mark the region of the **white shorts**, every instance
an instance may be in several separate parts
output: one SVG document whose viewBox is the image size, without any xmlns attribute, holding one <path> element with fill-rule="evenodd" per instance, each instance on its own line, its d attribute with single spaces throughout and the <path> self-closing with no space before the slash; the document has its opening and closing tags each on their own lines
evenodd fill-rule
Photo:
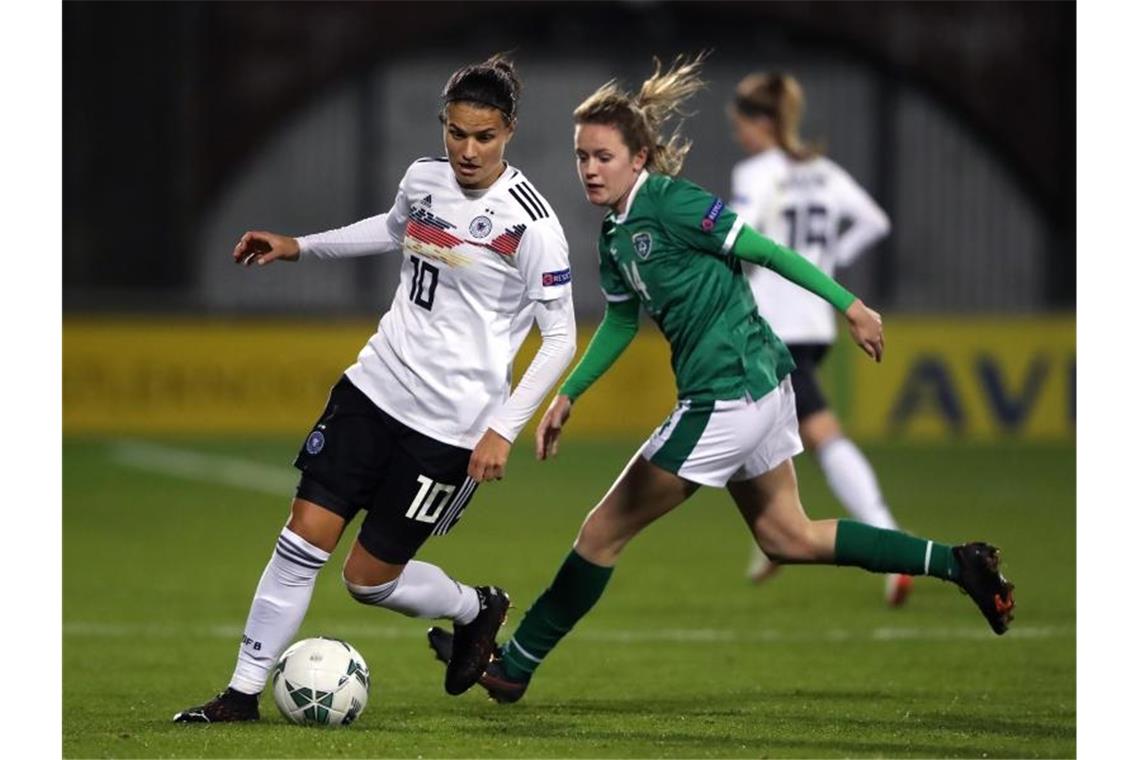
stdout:
<svg viewBox="0 0 1140 760">
<path fill-rule="evenodd" d="M 688 480 L 704 485 L 723 487 L 730 481 L 747 480 L 769 471 L 784 461 L 803 451 L 795 409 L 795 400 L 790 377 L 785 377 L 777 388 L 757 400 L 741 399 L 726 401 L 681 401 L 671 416 L 643 445 L 640 452 L 643 457 L 666 470 Z"/>
</svg>

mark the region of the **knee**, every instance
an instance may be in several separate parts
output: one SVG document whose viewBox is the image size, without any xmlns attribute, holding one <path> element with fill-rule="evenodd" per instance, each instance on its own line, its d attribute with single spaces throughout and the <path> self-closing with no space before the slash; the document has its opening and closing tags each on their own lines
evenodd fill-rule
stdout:
<svg viewBox="0 0 1140 760">
<path fill-rule="evenodd" d="M 398 582 L 398 578 L 379 584 L 369 584 L 366 578 L 351 574 L 347 565 L 342 572 L 342 580 L 349 596 L 359 603 L 371 606 L 382 606 L 384 601 L 392 594 Z"/>
<path fill-rule="evenodd" d="M 351 593 L 354 588 L 365 587 L 369 585 L 368 580 L 363 573 L 351 567 L 350 563 L 346 562 L 341 571 L 341 578 L 347 590 Z"/>
<path fill-rule="evenodd" d="M 344 519 L 339 515 L 323 507 L 297 498 L 292 505 L 290 516 L 286 524 L 288 529 L 311 544 L 331 553 L 335 549 L 344 526 Z"/>
<path fill-rule="evenodd" d="M 395 564 L 379 559 L 363 546 L 358 538 L 344 562 L 342 569 L 342 576 L 347 588 L 349 584 L 362 587 L 376 587 L 399 579 L 407 564 Z"/>
<path fill-rule="evenodd" d="M 367 585 L 360 576 L 352 571 L 347 562 L 341 572 L 341 579 L 344 585 L 346 591 L 350 597 L 359 602 L 366 603 L 362 597 L 366 595 L 367 591 Z"/>
</svg>

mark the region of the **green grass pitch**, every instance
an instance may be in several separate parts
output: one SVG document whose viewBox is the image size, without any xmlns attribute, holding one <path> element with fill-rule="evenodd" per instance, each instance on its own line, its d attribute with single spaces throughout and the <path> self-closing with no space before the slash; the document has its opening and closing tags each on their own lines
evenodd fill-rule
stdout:
<svg viewBox="0 0 1140 760">
<path fill-rule="evenodd" d="M 885 609 L 880 578 L 853 568 L 790 568 L 761 588 L 744 582 L 749 537 L 725 492 L 707 489 L 645 532 L 625 553 L 604 598 L 540 669 L 524 701 L 510 707 L 490 703 L 478 687 L 460 698 L 447 697 L 423 636 L 429 623 L 353 603 L 340 585 L 339 566 L 351 541 L 345 539 L 320 577 L 301 636 L 329 634 L 350 640 L 368 661 L 374 678 L 370 704 L 355 726 L 337 731 L 288 726 L 265 693 L 260 724 L 176 727 L 171 714 L 222 689 L 229 678 L 250 597 L 288 509 L 294 441 L 184 441 L 134 442 L 71 439 L 64 442 L 63 581 L 63 753 L 69 757 L 842 757 L 1056 757 L 1076 754 L 1075 446 L 1071 445 L 867 447 L 895 513 L 910 532 L 950 542 L 983 538 L 1002 547 L 1006 573 L 1017 585 L 1018 611 L 1010 635 L 995 637 L 968 599 L 947 583 L 920 578 L 905 609 Z M 586 442 L 569 438 L 553 463 L 537 463 L 523 444 L 515 449 L 506 480 L 483 486 L 454 534 L 429 541 L 420 556 L 468 582 L 503 584 L 515 600 L 507 632 L 554 574 L 583 516 L 620 470 L 637 442 Z M 812 460 L 797 459 L 805 505 L 814 517 L 840 513 Z"/>
</svg>

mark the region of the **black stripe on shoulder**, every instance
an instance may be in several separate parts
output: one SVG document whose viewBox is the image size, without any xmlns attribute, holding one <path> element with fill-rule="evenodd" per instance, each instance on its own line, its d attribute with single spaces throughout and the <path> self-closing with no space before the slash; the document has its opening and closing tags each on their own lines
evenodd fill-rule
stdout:
<svg viewBox="0 0 1140 760">
<path fill-rule="evenodd" d="M 515 169 L 512 174 L 511 176 L 511 180 L 512 179 L 517 176 L 518 176 L 519 172 L 519 170 Z"/>
<path fill-rule="evenodd" d="M 526 212 L 530 217 L 532 221 L 536 221 L 539 217 L 529 204 L 522 194 L 518 192 L 516 187 L 509 188 L 509 192 L 512 196 Z"/>
<path fill-rule="evenodd" d="M 534 205 L 538 211 L 540 217 L 544 218 L 549 216 L 549 212 L 544 205 L 536 192 L 527 182 L 523 181 L 516 186 L 521 190 Z"/>
<path fill-rule="evenodd" d="M 436 162 L 446 162 L 449 160 L 445 157 L 426 157 L 415 160 L 413 163 Z"/>
</svg>

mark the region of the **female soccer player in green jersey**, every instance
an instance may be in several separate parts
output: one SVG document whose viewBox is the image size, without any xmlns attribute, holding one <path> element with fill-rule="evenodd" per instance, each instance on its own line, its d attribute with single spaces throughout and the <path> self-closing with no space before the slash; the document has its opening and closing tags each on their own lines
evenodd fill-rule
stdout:
<svg viewBox="0 0 1140 760">
<path fill-rule="evenodd" d="M 495 700 L 509 703 L 520 699 L 539 663 L 599 599 L 624 546 L 645 527 L 678 506 L 703 485 L 727 488 L 761 550 L 781 563 L 851 564 L 874 572 L 930 575 L 957 583 L 973 598 L 997 634 L 1004 633 L 1013 615 L 1012 585 L 1000 574 L 998 550 L 984 543 L 951 546 L 848 520 L 810 520 L 800 503 L 792 457 L 802 451 L 789 375 L 795 365 L 787 349 L 759 314 L 740 261 L 762 265 L 821 297 L 845 315 L 854 342 L 878 362 L 884 346 L 880 316 L 801 256 L 756 233 L 719 199 L 678 175 L 688 146 L 677 133 L 663 140 L 662 125 L 701 86 L 699 59 L 678 62 L 664 74 L 659 66 L 634 97 L 608 82 L 575 109 L 575 148 L 580 178 L 590 203 L 608 208 L 599 239 L 601 281 L 607 304 L 605 315 L 586 352 L 560 390 L 537 430 L 538 458 L 554 456 L 574 402 L 610 367 L 638 332 L 639 306 L 644 307 L 670 342 L 679 402 L 671 416 L 653 433 L 583 523 L 570 554 L 479 681 Z M 440 659 L 450 659 L 450 633 L 432 628 L 428 638 Z"/>
</svg>

